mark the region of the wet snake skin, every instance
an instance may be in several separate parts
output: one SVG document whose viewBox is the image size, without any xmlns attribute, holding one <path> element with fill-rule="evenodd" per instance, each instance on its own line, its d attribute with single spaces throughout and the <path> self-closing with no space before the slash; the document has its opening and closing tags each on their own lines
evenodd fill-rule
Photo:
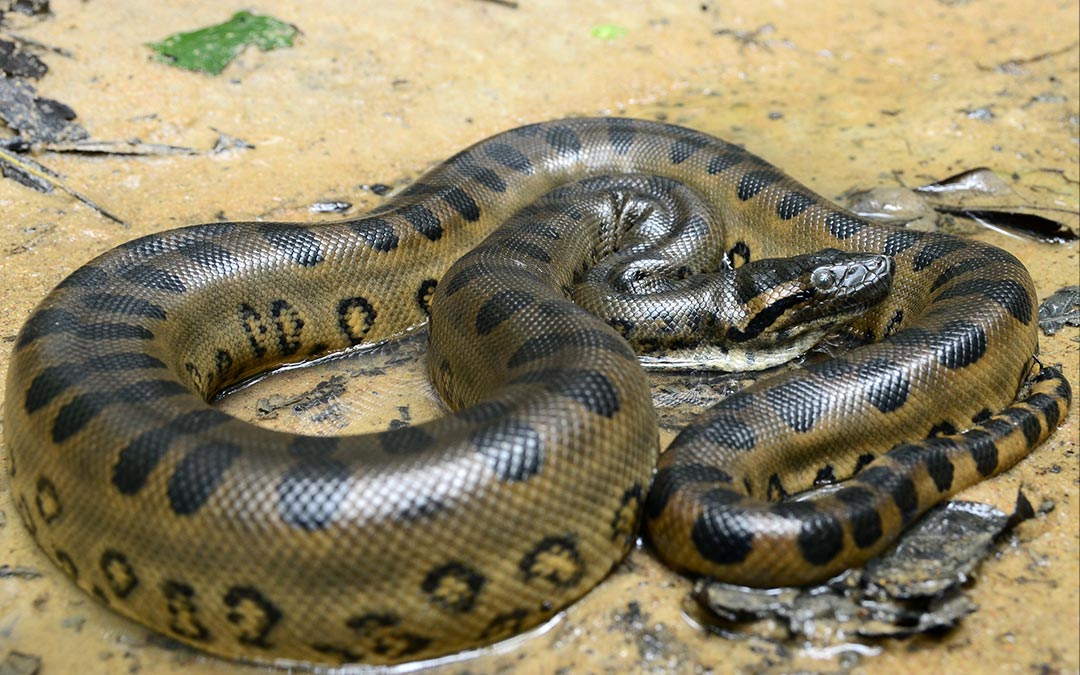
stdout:
<svg viewBox="0 0 1080 675">
<path fill-rule="evenodd" d="M 628 119 L 571 119 L 527 126 L 491 137 L 452 157 L 368 215 L 336 224 L 215 223 L 152 234 L 105 253 L 69 276 L 36 307 L 16 339 L 7 383 L 5 433 L 14 502 L 39 547 L 82 588 L 117 611 L 207 652 L 238 660 L 391 663 L 434 657 L 504 638 L 548 618 L 599 582 L 632 545 L 642 519 L 652 546 L 675 568 L 749 585 L 802 584 L 825 578 L 881 552 L 904 526 L 942 498 L 1009 467 L 1047 437 L 1066 413 L 1071 391 L 1058 371 L 1044 367 L 1030 378 L 1037 343 L 1034 287 L 1026 269 L 1010 254 L 989 245 L 866 222 L 829 203 L 747 151 L 690 129 Z M 640 319 L 597 319 L 569 302 L 576 284 L 619 237 L 650 237 L 650 224 L 706 222 L 689 236 L 710 243 L 693 263 L 676 263 L 674 288 L 704 269 L 834 249 L 883 255 L 893 275 L 890 292 L 843 330 L 858 346 L 839 357 L 772 376 L 723 401 L 684 430 L 661 457 L 647 380 L 626 340 L 642 328 Z M 417 426 L 352 437 L 305 437 L 258 428 L 229 417 L 206 402 L 222 388 L 275 365 L 386 340 L 429 320 L 431 378 L 455 414 Z M 686 307 L 692 324 L 714 323 L 736 344 L 764 331 L 805 300 L 806 290 L 762 300 L 770 285 L 749 281 L 728 286 L 746 310 L 722 324 L 709 308 Z M 855 476 L 815 501 L 781 500 L 790 494 Z M 593 193 L 586 208 L 567 207 L 559 190 Z M 686 189 L 691 216 L 668 197 Z"/>
</svg>

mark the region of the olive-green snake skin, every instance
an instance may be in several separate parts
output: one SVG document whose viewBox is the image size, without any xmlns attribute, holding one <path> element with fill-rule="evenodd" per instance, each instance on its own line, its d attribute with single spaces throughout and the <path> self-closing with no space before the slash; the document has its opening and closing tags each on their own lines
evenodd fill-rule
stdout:
<svg viewBox="0 0 1080 675">
<path fill-rule="evenodd" d="M 801 584 L 825 578 L 881 552 L 902 528 L 938 501 L 1013 464 L 1045 438 L 1066 414 L 1071 391 L 1058 371 L 1044 367 L 1017 403 L 1036 351 L 1036 298 L 1029 273 L 1012 255 L 986 244 L 870 223 L 834 206 L 755 156 L 707 135 L 674 126 L 623 119 L 572 119 L 527 126 L 494 136 L 455 156 L 365 217 L 332 224 L 216 223 L 152 234 L 108 252 L 68 276 L 34 311 L 17 337 L 6 387 L 5 432 L 14 500 L 27 527 L 46 554 L 88 593 L 155 630 L 215 654 L 237 659 L 391 663 L 432 657 L 497 640 L 547 619 L 598 583 L 631 546 L 641 518 L 652 546 L 675 568 L 751 585 Z M 668 193 L 686 188 L 697 202 L 712 253 L 676 274 L 675 288 L 704 267 L 835 249 L 874 253 L 895 273 L 890 294 L 843 330 L 847 340 L 862 343 L 841 357 L 781 373 L 731 396 L 686 429 L 658 460 L 658 430 L 645 374 L 624 339 L 640 327 L 631 320 L 600 321 L 568 301 L 588 264 L 609 251 L 611 222 L 648 221 Z M 225 386 L 280 363 L 388 339 L 426 321 L 430 312 L 429 373 L 455 414 L 424 424 L 360 437 L 304 437 L 262 429 L 233 419 L 204 402 Z M 737 343 L 779 320 L 807 291 L 765 302 L 749 282 L 728 288 L 750 309 L 719 329 Z M 601 189 L 613 183 L 613 196 L 588 198 L 589 208 L 547 208 L 542 196 L 559 189 Z M 779 501 L 788 494 L 854 475 L 843 487 L 815 501 Z M 711 308 L 685 307 L 693 327 L 714 321 Z"/>
</svg>

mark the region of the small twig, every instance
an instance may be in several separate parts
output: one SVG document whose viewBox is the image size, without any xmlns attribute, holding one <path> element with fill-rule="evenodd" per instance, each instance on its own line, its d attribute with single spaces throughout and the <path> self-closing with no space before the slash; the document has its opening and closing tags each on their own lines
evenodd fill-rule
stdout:
<svg viewBox="0 0 1080 675">
<path fill-rule="evenodd" d="M 507 7 L 512 9 L 516 9 L 519 7 L 519 3 L 513 0 L 479 0 L 481 1 L 499 5 Z"/>
<path fill-rule="evenodd" d="M 105 217 L 121 225 L 127 227 L 126 223 L 118 217 L 97 205 L 87 197 L 63 184 L 46 172 L 5 149 L 0 146 L 0 161 L 8 164 L 17 170 L 31 176 L 41 182 L 67 193 Z"/>
<path fill-rule="evenodd" d="M 771 53 L 770 40 L 759 40 L 761 37 L 775 32 L 775 26 L 770 23 L 766 23 L 751 31 L 725 28 L 714 30 L 712 35 L 721 36 L 731 36 L 739 46 L 740 52 L 749 47 L 760 48 Z"/>
<path fill-rule="evenodd" d="M 91 139 L 78 140 L 80 141 L 46 143 L 36 144 L 34 149 L 64 153 L 101 154 L 128 156 L 194 155 L 198 152 L 194 148 L 161 144 L 143 143 L 137 140 L 121 141 L 102 141 Z"/>
<path fill-rule="evenodd" d="M 1058 168 L 1051 168 L 1037 168 L 1035 171 L 1055 174 L 1060 176 L 1065 181 L 1072 184 L 1076 184 L 1080 185 L 1080 180 L 1074 179 L 1065 174 L 1065 170 Z"/>
<path fill-rule="evenodd" d="M 4 32 L 3 35 L 22 45 L 33 47 L 45 51 L 49 51 L 66 58 L 74 58 L 74 54 L 69 50 L 63 48 L 51 46 L 33 39 L 21 36 L 14 33 Z"/>
<path fill-rule="evenodd" d="M 1008 72 L 1013 71 L 1021 66 L 1031 64 L 1057 56 L 1069 52 L 1077 47 L 1080 42 L 1074 42 L 1063 48 L 1038 54 L 1027 58 L 1012 59 L 999 63 L 994 66 L 985 66 L 980 64 L 976 64 L 977 68 L 984 71 Z"/>
</svg>

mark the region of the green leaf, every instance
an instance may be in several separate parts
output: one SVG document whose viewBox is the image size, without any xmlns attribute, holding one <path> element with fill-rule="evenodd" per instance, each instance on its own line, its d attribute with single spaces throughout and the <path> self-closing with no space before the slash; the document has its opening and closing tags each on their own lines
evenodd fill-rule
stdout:
<svg viewBox="0 0 1080 675">
<path fill-rule="evenodd" d="M 157 60 L 185 69 L 217 75 L 248 45 L 255 45 L 264 51 L 292 46 L 294 38 L 298 31 L 296 27 L 268 16 L 256 15 L 246 11 L 239 11 L 228 22 L 185 33 L 176 33 L 159 42 L 147 44 L 157 53 Z"/>
<path fill-rule="evenodd" d="M 592 37 L 603 40 L 612 40 L 627 36 L 628 30 L 624 27 L 613 24 L 603 24 L 595 26 L 591 30 Z"/>
</svg>

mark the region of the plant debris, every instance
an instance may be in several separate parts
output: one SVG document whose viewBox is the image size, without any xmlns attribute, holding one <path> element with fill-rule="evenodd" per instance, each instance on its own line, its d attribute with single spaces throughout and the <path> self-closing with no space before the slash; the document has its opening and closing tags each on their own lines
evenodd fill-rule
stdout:
<svg viewBox="0 0 1080 675">
<path fill-rule="evenodd" d="M 240 150 L 253 149 L 256 147 L 247 141 L 212 127 L 210 128 L 219 135 L 209 153 L 216 155 L 233 150 Z"/>
<path fill-rule="evenodd" d="M 24 15 L 31 16 L 49 13 L 50 9 L 49 4 L 49 0 L 11 0 L 8 4 L 10 10 Z"/>
<path fill-rule="evenodd" d="M 393 191 L 393 187 L 389 185 L 381 183 L 375 183 L 373 184 L 365 184 L 358 187 L 363 190 L 368 190 L 378 196 L 384 196 Z"/>
<path fill-rule="evenodd" d="M 37 655 L 20 652 L 16 650 L 11 650 L 6 655 L 0 665 L 0 675 L 35 675 L 40 672 L 41 664 L 41 657 Z"/>
<path fill-rule="evenodd" d="M 1010 232 L 1021 234 L 1041 242 L 1061 244 L 1077 241 L 1077 233 L 1063 223 L 1035 214 L 1009 210 L 956 208 L 939 205 L 935 209 L 944 213 L 955 213 L 971 219 L 992 229 L 1003 229 Z"/>
<path fill-rule="evenodd" d="M 884 187 L 847 194 L 848 207 L 855 213 L 868 219 L 924 231 L 951 230 L 958 234 L 948 217 L 955 215 L 969 219 L 986 227 L 1024 236 L 1047 243 L 1068 243 L 1077 239 L 1077 233 L 1064 223 L 1041 215 L 1037 211 L 1056 211 L 1060 209 L 1038 207 L 1023 203 L 1007 182 L 990 169 L 979 167 L 912 189 L 901 187 Z"/>
<path fill-rule="evenodd" d="M 1038 309 L 1039 325 L 1045 334 L 1053 335 L 1066 326 L 1080 326 L 1080 285 L 1069 285 L 1061 288 L 1042 302 Z"/>
<path fill-rule="evenodd" d="M 695 418 L 755 380 L 758 373 L 732 373 L 700 370 L 696 371 L 648 371 L 653 403 L 661 429 L 677 432 L 692 422 Z"/>
<path fill-rule="evenodd" d="M 865 567 L 862 580 L 871 594 L 882 600 L 918 600 L 924 598 L 933 598 L 954 592 L 973 577 L 976 569 L 983 559 L 988 556 L 995 540 L 1010 524 L 1010 516 L 989 505 L 966 501 L 950 501 L 919 521 L 899 542 L 889 554 L 871 560 Z M 1018 492 L 1014 514 L 1020 523 L 1035 514 L 1030 503 L 1022 492 Z"/>
<path fill-rule="evenodd" d="M 0 69 L 9 76 L 38 79 L 48 72 L 48 66 L 35 55 L 22 49 L 11 41 L 0 39 Z"/>
<path fill-rule="evenodd" d="M 75 111 L 65 104 L 56 100 L 38 96 L 36 88 L 26 80 L 12 77 L 1 77 L 0 82 L 0 118 L 23 139 L 31 143 L 69 142 L 86 139 L 90 136 L 85 129 L 73 121 L 76 116 Z"/>
<path fill-rule="evenodd" d="M 19 566 L 12 566 L 5 564 L 0 566 L 0 579 L 10 578 L 33 579 L 43 576 L 39 571 L 31 567 Z"/>
<path fill-rule="evenodd" d="M 974 192 L 995 195 L 1007 194 L 1011 191 L 1006 182 L 989 168 L 979 167 L 961 172 L 937 181 L 915 188 L 915 192 L 928 193 L 959 193 Z"/>
<path fill-rule="evenodd" d="M 127 225 L 122 219 L 97 205 L 87 197 L 79 192 L 68 187 L 57 179 L 57 174 L 46 167 L 26 157 L 20 157 L 0 148 L 0 170 L 4 176 L 12 178 L 24 185 L 46 193 L 51 192 L 54 188 L 65 192 L 107 218 L 122 225 Z"/>
<path fill-rule="evenodd" d="M 335 398 L 340 397 L 345 390 L 346 385 L 344 376 L 335 375 L 326 380 L 320 382 L 311 390 L 288 396 L 276 394 L 258 400 L 256 406 L 257 415 L 261 419 L 276 419 L 279 410 L 288 408 L 296 412 L 302 412 L 318 406 L 324 405 Z"/>
<path fill-rule="evenodd" d="M 339 214 L 347 212 L 352 207 L 352 203 L 346 201 L 334 200 L 329 201 L 322 201 L 316 202 L 310 205 L 309 210 L 312 213 L 332 213 Z"/>
<path fill-rule="evenodd" d="M 591 36 L 601 40 L 608 41 L 618 39 L 626 36 L 629 32 L 625 27 L 613 24 L 602 24 L 593 27 L 590 32 Z"/>
<path fill-rule="evenodd" d="M 14 137 L 0 141 L 0 174 L 38 191 L 48 193 L 57 190 L 65 192 L 111 220 L 126 225 L 119 217 L 102 208 L 84 194 L 64 184 L 57 173 L 29 156 L 30 151 L 65 152 L 135 156 L 182 155 L 198 154 L 194 148 L 141 142 L 137 139 L 117 140 L 93 140 L 87 131 L 75 121 L 77 112 L 63 102 L 39 95 L 36 87 L 29 80 L 38 80 L 48 72 L 47 64 L 31 51 L 57 53 L 70 57 L 68 52 L 12 35 L 10 40 L 0 38 L 0 120 L 15 133 Z M 219 131 L 217 142 L 210 153 L 251 148 L 251 144 Z M 29 13 L 48 13 L 48 2 L 40 1 L 9 3 L 14 11 Z M 277 20 L 240 13 L 234 19 L 241 17 L 251 32 Z"/>
<path fill-rule="evenodd" d="M 882 223 L 910 226 L 914 229 L 927 230 L 936 228 L 936 212 L 927 198 L 910 189 L 902 187 L 880 187 L 854 192 L 847 195 L 848 208 L 857 215 Z"/>
<path fill-rule="evenodd" d="M 692 596 L 700 606 L 694 616 L 715 631 L 734 637 L 750 634 L 777 640 L 806 639 L 827 645 L 886 637 L 897 637 L 949 629 L 977 608 L 963 590 L 982 560 L 990 554 L 996 540 L 1017 523 L 1033 516 L 1034 511 L 1023 493 L 1018 493 L 1016 508 L 1012 516 L 985 504 L 951 500 L 932 510 L 903 536 L 893 551 L 871 561 L 863 570 L 851 570 L 821 585 L 803 588 L 754 589 L 706 580 L 696 583 Z"/>
<path fill-rule="evenodd" d="M 89 133 L 75 121 L 76 113 L 72 108 L 57 100 L 39 96 L 36 87 L 25 78 L 38 79 L 48 71 L 47 66 L 34 55 L 19 48 L 14 42 L 0 39 L 0 68 L 5 72 L 0 78 L 0 119 L 17 135 L 0 143 L 0 173 L 30 188 L 47 193 L 57 189 L 67 193 L 111 220 L 124 225 L 121 219 L 98 206 L 86 196 L 62 183 L 57 173 L 27 156 L 17 156 L 36 147 L 75 145 L 88 141 Z M 11 4 L 14 10 L 30 14 L 48 11 L 48 2 L 16 3 Z"/>
<path fill-rule="evenodd" d="M 185 33 L 176 33 L 159 42 L 147 44 L 157 53 L 158 60 L 183 69 L 217 75 L 248 45 L 254 45 L 264 51 L 291 47 L 299 30 L 294 26 L 269 16 L 257 15 L 241 10 L 224 23 Z"/>
<path fill-rule="evenodd" d="M 992 66 L 988 66 L 980 64 L 975 64 L 978 69 L 984 71 L 991 71 L 1013 75 L 1020 75 L 1027 72 L 1025 66 L 1058 56 L 1070 53 L 1078 46 L 1079 42 L 1073 42 L 1067 46 L 1057 49 L 1040 53 L 1030 57 L 1015 59 L 1010 59 Z"/>
<path fill-rule="evenodd" d="M 774 25 L 770 23 L 766 23 L 753 30 L 746 30 L 725 28 L 714 30 L 712 35 L 719 36 L 731 36 L 739 46 L 739 51 L 742 52 L 748 47 L 760 48 L 768 52 L 772 52 L 770 45 L 777 40 L 771 40 L 761 39 L 765 36 L 773 34 L 776 30 Z"/>
<path fill-rule="evenodd" d="M 83 154 L 97 154 L 139 156 L 189 155 L 199 154 L 195 148 L 163 144 L 145 143 L 137 139 L 113 141 L 90 139 L 72 142 L 48 144 L 42 147 L 52 152 L 67 152 Z"/>
</svg>

